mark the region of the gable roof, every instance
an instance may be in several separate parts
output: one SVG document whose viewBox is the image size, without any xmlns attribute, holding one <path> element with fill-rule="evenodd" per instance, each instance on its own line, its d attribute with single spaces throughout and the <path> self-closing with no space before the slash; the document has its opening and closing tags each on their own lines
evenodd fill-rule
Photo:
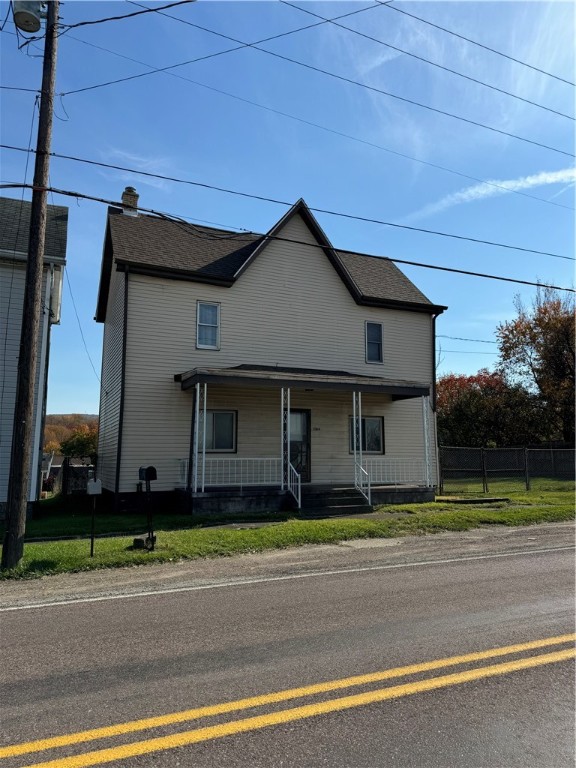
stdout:
<svg viewBox="0 0 576 768">
<path fill-rule="evenodd" d="M 27 255 L 28 251 L 31 208 L 31 202 L 10 198 L 0 197 L 0 251 L 8 252 L 8 255 L 17 253 Z M 48 205 L 45 246 L 45 260 L 49 261 L 53 259 L 64 261 L 66 256 L 68 217 L 68 208 L 63 206 Z"/>
<path fill-rule="evenodd" d="M 286 223 L 296 215 L 301 216 L 357 304 L 395 308 L 402 308 L 433 314 L 440 314 L 446 307 L 434 304 L 387 258 L 339 251 L 335 250 L 305 202 L 301 198 L 272 228 L 266 235 L 228 231 L 170 220 L 148 215 L 125 215 L 119 208 L 110 208 L 106 233 L 96 319 L 102 323 L 105 319 L 108 289 L 114 261 L 117 269 L 148 275 L 211 283 L 225 287 L 231 287 L 271 241 L 282 238 L 279 234 Z"/>
</svg>

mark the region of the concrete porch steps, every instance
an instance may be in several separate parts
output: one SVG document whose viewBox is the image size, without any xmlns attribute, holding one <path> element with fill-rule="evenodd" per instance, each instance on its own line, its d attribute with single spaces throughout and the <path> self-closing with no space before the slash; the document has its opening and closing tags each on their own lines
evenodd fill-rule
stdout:
<svg viewBox="0 0 576 768">
<path fill-rule="evenodd" d="M 358 490 L 352 487 L 340 488 L 330 487 L 312 486 L 302 488 L 301 507 L 301 514 L 306 517 L 316 517 L 341 516 L 366 513 L 372 511 L 372 507 Z"/>
</svg>

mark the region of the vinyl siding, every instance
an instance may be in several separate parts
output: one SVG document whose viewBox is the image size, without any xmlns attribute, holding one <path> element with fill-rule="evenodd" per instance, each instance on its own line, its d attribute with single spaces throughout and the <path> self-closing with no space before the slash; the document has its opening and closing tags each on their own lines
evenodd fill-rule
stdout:
<svg viewBox="0 0 576 768">
<path fill-rule="evenodd" d="M 115 487 L 122 380 L 123 329 L 124 321 L 124 274 L 113 271 L 110 287 L 110 291 L 103 337 L 103 355 L 101 379 L 98 461 L 98 475 L 102 482 L 103 488 L 114 492 Z"/>
<path fill-rule="evenodd" d="M 19 261 L 0 261 L 0 503 L 6 502 L 7 496 L 17 380 L 17 375 L 24 294 L 26 263 Z M 39 446 L 37 438 L 41 426 L 44 397 L 44 377 L 46 358 L 43 362 L 39 355 L 36 375 L 33 434 L 34 447 L 31 460 L 32 468 L 30 482 L 29 500 L 34 500 L 37 496 L 37 475 L 40 468 L 42 439 Z M 48 268 L 44 269 L 42 295 L 44 308 L 49 306 L 50 278 Z M 48 310 L 44 309 L 41 315 L 38 350 L 47 349 L 41 343 L 48 321 Z"/>
<path fill-rule="evenodd" d="M 179 458 L 188 457 L 193 397 L 173 381 L 173 375 L 196 367 L 228 367 L 247 363 L 346 371 L 430 384 L 432 377 L 431 342 L 432 323 L 429 314 L 358 306 L 320 248 L 296 246 L 276 241 L 269 244 L 231 288 L 130 274 L 129 288 L 125 402 L 120 491 L 135 491 L 139 465 L 152 464 L 158 468 L 157 490 L 169 490 L 177 484 Z M 351 411 L 351 395 L 318 394 L 323 406 L 315 408 L 318 430 L 313 431 L 313 453 L 327 465 L 313 482 L 342 482 L 341 474 L 350 458 L 334 446 L 342 441 L 347 450 L 347 417 Z M 393 403 L 384 397 L 374 407 L 381 409 L 385 402 L 387 455 L 422 456 L 421 399 Z M 246 416 L 255 426 L 239 435 L 239 451 L 246 456 L 263 456 L 263 450 L 279 453 L 279 393 L 271 389 L 262 394 L 263 402 L 271 401 L 273 432 L 263 428 L 262 418 L 268 425 L 269 413 L 247 405 Z M 221 303 L 220 350 L 196 350 L 196 301 Z M 107 386 L 106 425 L 109 448 L 104 452 L 102 478 L 106 485 L 118 435 L 113 435 L 119 384 L 115 375 Z M 365 321 L 383 323 L 383 364 L 370 364 L 365 362 Z M 279 236 L 315 244 L 315 240 L 300 217 L 293 218 L 283 229 Z M 104 358 L 117 375 L 119 352 L 108 329 L 104 334 Z M 118 321 L 118 273 L 113 274 L 109 311 L 111 325 Z M 293 407 L 307 407 L 298 400 L 305 395 L 293 391 Z M 249 390 L 237 397 L 251 399 Z M 217 396 L 210 387 L 210 397 Z"/>
</svg>

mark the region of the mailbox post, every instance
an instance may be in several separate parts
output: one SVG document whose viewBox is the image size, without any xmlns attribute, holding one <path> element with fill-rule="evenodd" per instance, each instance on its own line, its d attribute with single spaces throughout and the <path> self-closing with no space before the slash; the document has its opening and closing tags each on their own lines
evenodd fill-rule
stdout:
<svg viewBox="0 0 576 768">
<path fill-rule="evenodd" d="M 102 493 L 102 484 L 100 479 L 95 478 L 88 481 L 87 486 L 87 494 L 92 496 L 92 503 L 91 536 L 90 557 L 94 556 L 95 525 L 96 497 Z"/>
<path fill-rule="evenodd" d="M 154 551 L 155 539 L 153 528 L 151 501 L 151 491 L 150 482 L 157 480 L 157 472 L 155 466 L 141 466 L 139 469 L 139 481 L 145 483 L 147 516 L 147 526 L 148 534 L 146 540 L 147 547 L 150 551 Z"/>
</svg>

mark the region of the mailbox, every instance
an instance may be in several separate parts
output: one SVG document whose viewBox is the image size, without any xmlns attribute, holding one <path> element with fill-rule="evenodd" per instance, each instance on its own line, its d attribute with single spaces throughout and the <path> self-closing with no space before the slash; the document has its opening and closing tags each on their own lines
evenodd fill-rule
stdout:
<svg viewBox="0 0 576 768">
<path fill-rule="evenodd" d="M 139 480 L 148 482 L 157 480 L 157 472 L 155 466 L 150 466 L 146 467 L 142 465 L 139 469 Z"/>
<path fill-rule="evenodd" d="M 87 495 L 100 495 L 102 492 L 102 483 L 100 479 L 92 479 L 87 482 Z"/>
</svg>

